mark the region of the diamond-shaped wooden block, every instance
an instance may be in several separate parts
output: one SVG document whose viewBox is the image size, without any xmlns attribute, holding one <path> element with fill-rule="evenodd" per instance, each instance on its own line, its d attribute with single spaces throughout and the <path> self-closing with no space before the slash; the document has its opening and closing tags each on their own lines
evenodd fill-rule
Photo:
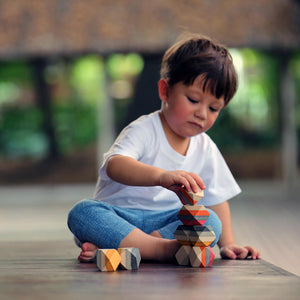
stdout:
<svg viewBox="0 0 300 300">
<path fill-rule="evenodd" d="M 179 225 L 176 230 L 174 234 L 175 240 L 176 238 L 178 242 L 183 245 L 191 245 L 191 244 L 188 233 L 188 227 L 190 226 L 183 225 Z"/>
<path fill-rule="evenodd" d="M 215 255 L 211 248 L 209 247 L 192 247 L 189 253 L 189 257 L 190 263 L 192 267 L 202 267 L 206 268 L 207 267 L 211 267 L 212 264 L 215 257 Z"/>
<path fill-rule="evenodd" d="M 98 249 L 96 255 L 96 264 L 100 271 L 116 271 L 121 261 L 121 257 L 119 253 L 116 249 Z"/>
<path fill-rule="evenodd" d="M 207 209 L 202 205 L 184 205 L 178 214 L 178 217 L 183 224 L 188 225 L 204 225 L 204 224 L 210 215 Z"/>
<path fill-rule="evenodd" d="M 189 254 L 191 250 L 191 246 L 183 245 L 182 245 L 176 253 L 175 256 L 176 259 L 178 264 L 184 266 L 186 266 L 190 264 L 189 258 Z"/>
<path fill-rule="evenodd" d="M 198 225 L 194 226 L 188 226 L 193 229 L 191 231 L 188 235 L 193 246 L 206 247 L 207 247 L 214 241 L 216 237 L 214 232 L 211 226 L 203 226 Z"/>
<path fill-rule="evenodd" d="M 214 241 L 216 237 L 214 232 L 211 226 L 202 226 L 198 225 L 192 226 L 183 225 L 179 225 L 176 230 L 174 234 L 174 236 L 178 241 L 180 244 L 185 245 L 189 245 L 203 247 L 207 247 Z"/>
<path fill-rule="evenodd" d="M 196 193 L 192 192 L 188 192 L 185 188 L 181 188 L 179 192 L 177 193 L 179 198 L 180 198 L 181 202 L 185 205 L 187 204 L 191 205 L 195 205 L 198 201 L 204 197 L 204 192 L 199 187 L 199 191 Z"/>
<path fill-rule="evenodd" d="M 141 259 L 140 252 L 138 248 L 119 248 L 118 251 L 121 257 L 120 269 L 131 270 L 137 270 L 139 267 Z"/>
</svg>

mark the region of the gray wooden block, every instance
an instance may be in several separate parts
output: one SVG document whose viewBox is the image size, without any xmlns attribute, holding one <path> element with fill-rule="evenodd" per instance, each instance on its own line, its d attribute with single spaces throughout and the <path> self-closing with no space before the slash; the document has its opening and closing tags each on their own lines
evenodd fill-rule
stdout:
<svg viewBox="0 0 300 300">
<path fill-rule="evenodd" d="M 140 264 L 141 258 L 140 253 L 138 248 L 119 248 L 118 251 L 121 257 L 121 260 L 119 268 L 121 269 L 130 270 L 134 270 L 138 269 Z"/>
</svg>

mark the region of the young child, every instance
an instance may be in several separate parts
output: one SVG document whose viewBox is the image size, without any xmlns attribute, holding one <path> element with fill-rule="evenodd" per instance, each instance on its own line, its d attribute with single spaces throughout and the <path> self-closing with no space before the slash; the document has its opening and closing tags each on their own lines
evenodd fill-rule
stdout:
<svg viewBox="0 0 300 300">
<path fill-rule="evenodd" d="M 139 118 L 124 129 L 104 157 L 103 163 L 100 169 L 94 199 L 85 199 L 76 204 L 69 214 L 68 225 L 82 249 L 78 259 L 83 262 L 92 260 L 98 248 L 139 247 L 142 259 L 162 261 L 172 261 L 180 245 L 173 235 L 180 222 L 177 217 L 182 205 L 176 193 L 183 186 L 189 191 L 197 192 L 198 186 L 204 190 L 204 198 L 200 201 L 211 213 L 205 224 L 212 226 L 217 238 L 210 247 L 218 243 L 221 258 L 244 259 L 250 256 L 253 260 L 261 257 L 259 251 L 249 245 L 245 247 L 236 245 L 233 234 L 228 200 L 239 193 L 240 189 L 216 146 L 205 132 L 212 127 L 220 112 L 229 102 L 235 94 L 237 86 L 237 76 L 228 50 L 223 46 L 203 36 L 191 35 L 177 43 L 167 50 L 162 60 L 161 77 L 158 83 L 159 96 L 162 102 L 160 110 Z"/>
</svg>

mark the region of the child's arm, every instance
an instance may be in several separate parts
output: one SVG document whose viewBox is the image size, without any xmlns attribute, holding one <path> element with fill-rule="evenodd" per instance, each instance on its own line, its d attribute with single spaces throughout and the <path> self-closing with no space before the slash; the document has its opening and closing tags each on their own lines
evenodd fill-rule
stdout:
<svg viewBox="0 0 300 300">
<path fill-rule="evenodd" d="M 183 171 L 167 171 L 157 167 L 147 165 L 127 156 L 115 155 L 110 157 L 107 163 L 106 170 L 108 176 L 112 179 L 120 183 L 132 186 L 161 186 L 173 191 L 177 192 L 183 184 L 188 191 L 198 192 L 198 185 L 201 189 L 205 189 L 205 186 L 200 176 L 194 173 Z"/>
<path fill-rule="evenodd" d="M 220 249 L 220 254 L 222 258 L 241 259 L 246 259 L 249 255 L 253 259 L 260 259 L 260 254 L 258 250 L 250 246 L 243 247 L 235 244 L 231 221 L 231 217 L 229 203 L 226 201 L 222 203 L 211 207 L 210 207 L 219 217 L 222 223 L 222 233 L 218 245 Z"/>
</svg>

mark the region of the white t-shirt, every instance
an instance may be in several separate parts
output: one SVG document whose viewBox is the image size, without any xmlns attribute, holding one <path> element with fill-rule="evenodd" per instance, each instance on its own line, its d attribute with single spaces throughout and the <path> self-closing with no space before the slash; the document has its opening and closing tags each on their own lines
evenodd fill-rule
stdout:
<svg viewBox="0 0 300 300">
<path fill-rule="evenodd" d="M 191 138 L 188 150 L 185 156 L 181 155 L 172 148 L 168 142 L 161 123 L 158 111 L 141 117 L 124 128 L 108 152 L 104 154 L 104 161 L 99 171 L 99 175 L 95 193 L 95 199 L 121 207 L 142 209 L 149 210 L 168 210 L 181 207 L 182 205 L 178 197 L 174 192 L 159 186 L 149 187 L 129 186 L 118 183 L 110 179 L 106 173 L 106 163 L 111 156 L 117 154 L 131 157 L 141 162 L 167 170 L 183 170 L 199 174 L 206 186 L 201 204 L 208 206 L 219 204 L 235 196 L 241 191 L 217 147 L 207 134 L 203 133 Z"/>
</svg>

